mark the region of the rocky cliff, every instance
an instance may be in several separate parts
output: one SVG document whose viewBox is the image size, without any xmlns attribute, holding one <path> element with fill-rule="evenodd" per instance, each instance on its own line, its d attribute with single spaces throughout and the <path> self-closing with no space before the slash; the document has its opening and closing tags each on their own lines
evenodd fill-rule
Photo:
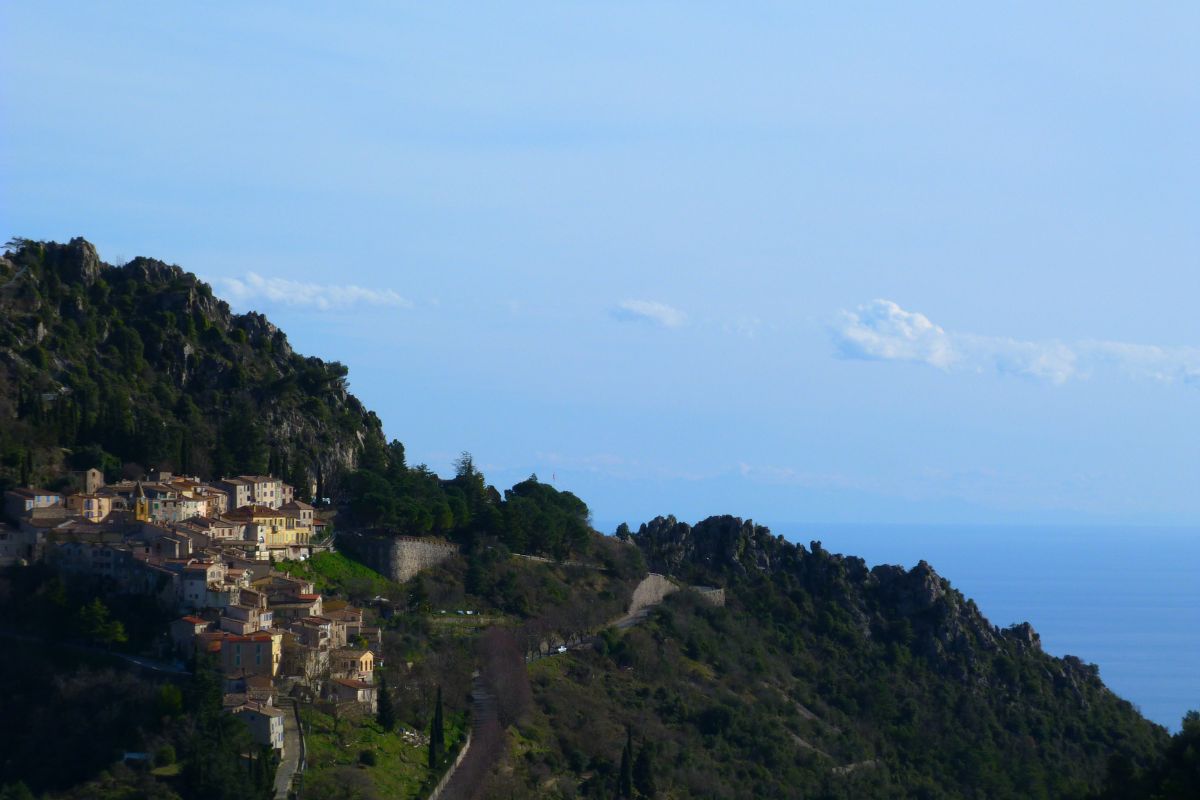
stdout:
<svg viewBox="0 0 1200 800">
<path fill-rule="evenodd" d="M 710 517 L 693 526 L 669 516 L 646 522 L 630 538 L 641 550 L 650 568 L 693 582 L 727 586 L 735 592 L 755 591 L 765 581 L 803 593 L 811 601 L 812 622 L 825 632 L 851 631 L 856 638 L 881 644 L 898 643 L 923 656 L 936 671 L 961 682 L 978 684 L 980 688 L 1007 689 L 1014 685 L 1011 669 L 995 669 L 995 662 L 1030 659 L 1055 686 L 1082 697 L 1085 691 L 1107 693 L 1095 668 L 1074 657 L 1054 658 L 1041 653 L 1040 637 L 1028 622 L 1002 629 L 992 625 L 974 604 L 924 561 L 909 569 L 893 565 L 868 566 L 861 558 L 830 553 L 815 541 L 806 548 L 772 534 L 768 528 L 733 516 Z"/>
<path fill-rule="evenodd" d="M 346 367 L 294 353 L 284 334 L 259 313 L 236 314 L 193 274 L 155 259 L 139 257 L 120 267 L 104 263 L 90 243 L 78 237 L 65 244 L 14 240 L 0 262 L 0 486 L 51 481 L 69 467 L 101 466 L 113 478 L 123 467 L 172 469 L 207 477 L 226 473 L 271 471 L 285 476 L 303 493 L 333 494 L 367 448 L 384 446 L 379 420 L 346 390 Z"/>
</svg>

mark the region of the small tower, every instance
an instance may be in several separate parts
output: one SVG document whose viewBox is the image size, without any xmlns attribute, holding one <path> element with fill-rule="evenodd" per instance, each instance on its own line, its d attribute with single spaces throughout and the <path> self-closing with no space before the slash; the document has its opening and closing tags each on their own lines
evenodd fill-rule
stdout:
<svg viewBox="0 0 1200 800">
<path fill-rule="evenodd" d="M 149 522 L 149 503 L 146 497 L 141 481 L 138 481 L 134 495 L 135 515 L 135 520 L 142 522 Z"/>
</svg>

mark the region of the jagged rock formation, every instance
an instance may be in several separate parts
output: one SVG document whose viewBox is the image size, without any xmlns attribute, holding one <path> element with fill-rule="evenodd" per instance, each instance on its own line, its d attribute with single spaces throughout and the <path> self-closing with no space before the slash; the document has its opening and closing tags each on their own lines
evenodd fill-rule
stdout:
<svg viewBox="0 0 1200 800">
<path fill-rule="evenodd" d="M 645 524 L 629 538 L 641 549 L 649 567 L 692 582 L 714 584 L 735 592 L 762 591 L 769 581 L 776 592 L 786 586 L 793 597 L 804 594 L 811 625 L 823 635 L 851 636 L 873 646 L 901 645 L 922 656 L 937 674 L 998 696 L 1021 690 L 1031 668 L 1058 691 L 1085 704 L 1100 696 L 1135 717 L 1129 704 L 1112 696 L 1099 679 L 1097 669 L 1072 656 L 1058 658 L 1042 653 L 1039 635 L 1028 622 L 1001 629 L 991 624 L 975 605 L 923 560 L 909 570 L 892 564 L 869 568 L 862 558 L 831 553 L 814 540 L 807 549 L 774 535 L 765 527 L 731 516 L 710 517 L 692 526 L 670 517 L 659 517 Z"/>
<path fill-rule="evenodd" d="M 15 240 L 0 261 L 0 487 L 46 481 L 72 467 L 100 466 L 113 477 L 126 463 L 209 476 L 225 473 L 270 471 L 284 476 L 303 493 L 336 494 L 341 477 L 354 468 L 367 447 L 384 447 L 380 421 L 346 390 L 344 366 L 294 354 L 284 334 L 259 313 L 236 314 L 193 274 L 155 259 L 139 257 L 120 267 L 104 263 L 90 243 L 78 237 L 65 244 Z"/>
</svg>

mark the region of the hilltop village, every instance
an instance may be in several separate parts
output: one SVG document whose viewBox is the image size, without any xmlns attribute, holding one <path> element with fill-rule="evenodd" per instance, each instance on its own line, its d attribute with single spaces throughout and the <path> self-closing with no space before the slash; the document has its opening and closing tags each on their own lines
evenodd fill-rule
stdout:
<svg viewBox="0 0 1200 800">
<path fill-rule="evenodd" d="M 92 469 L 71 474 L 72 491 L 20 488 L 6 491 L 4 508 L 9 524 L 0 523 L 0 567 L 43 561 L 68 579 L 100 581 L 115 593 L 144 595 L 177 612 L 160 654 L 167 663 L 182 663 L 198 652 L 211 654 L 224 680 L 224 708 L 245 723 L 256 741 L 286 758 L 299 737 L 284 732 L 296 728 L 293 712 L 278 707 L 274 698 L 293 694 L 298 685 L 312 699 L 362 713 L 376 712 L 375 665 L 381 654 L 380 629 L 364 625 L 363 611 L 338 600 L 327 607 L 312 583 L 273 569 L 275 561 L 301 561 L 328 547 L 324 524 L 312 505 L 296 499 L 293 487 L 273 476 L 241 475 L 211 482 L 154 471 L 144 479 L 105 484 L 102 472 Z"/>
</svg>

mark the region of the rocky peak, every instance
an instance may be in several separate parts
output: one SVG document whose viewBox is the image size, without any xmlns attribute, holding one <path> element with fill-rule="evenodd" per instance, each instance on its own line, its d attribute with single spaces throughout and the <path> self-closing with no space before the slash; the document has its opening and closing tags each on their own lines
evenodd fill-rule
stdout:
<svg viewBox="0 0 1200 800">
<path fill-rule="evenodd" d="M 46 266 L 56 272 L 62 280 L 90 285 L 99 277 L 102 265 L 95 247 L 89 242 L 81 237 L 77 237 L 64 244 L 50 242 L 43 245 Z"/>
<path fill-rule="evenodd" d="M 674 516 L 658 517 L 642 525 L 633 539 L 643 551 L 652 569 L 665 573 L 689 575 L 696 570 L 719 573 L 728 570 L 738 574 L 745 574 L 749 569 L 770 570 L 772 566 L 771 546 L 774 541 L 768 529 L 737 517 L 726 515 L 708 518 L 692 526 L 678 521 Z"/>
</svg>

